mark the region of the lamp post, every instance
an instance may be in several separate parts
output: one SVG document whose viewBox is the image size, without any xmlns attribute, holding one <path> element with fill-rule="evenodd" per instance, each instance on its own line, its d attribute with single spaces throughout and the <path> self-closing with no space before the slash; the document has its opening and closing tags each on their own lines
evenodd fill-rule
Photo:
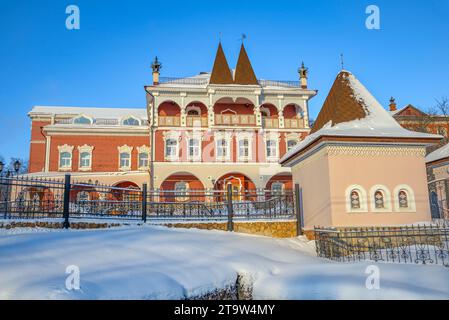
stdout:
<svg viewBox="0 0 449 320">
<path fill-rule="evenodd" d="M 16 160 L 13 165 L 14 170 L 16 174 L 17 175 L 18 175 L 21 165 L 20 161 L 18 160 Z"/>
</svg>

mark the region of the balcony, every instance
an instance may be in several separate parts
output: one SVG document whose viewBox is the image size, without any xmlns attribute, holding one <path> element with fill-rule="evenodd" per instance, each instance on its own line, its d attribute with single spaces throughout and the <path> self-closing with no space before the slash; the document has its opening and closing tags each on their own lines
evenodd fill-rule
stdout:
<svg viewBox="0 0 449 320">
<path fill-rule="evenodd" d="M 159 116 L 158 125 L 159 126 L 177 127 L 180 126 L 180 117 L 178 116 Z"/>
<path fill-rule="evenodd" d="M 208 121 L 207 117 L 198 116 L 194 116 L 188 115 L 186 118 L 186 126 L 191 127 L 207 127 L 208 125 Z"/>
<path fill-rule="evenodd" d="M 215 125 L 222 126 L 255 126 L 256 124 L 256 120 L 255 115 L 246 115 L 226 114 L 215 114 Z"/>
</svg>

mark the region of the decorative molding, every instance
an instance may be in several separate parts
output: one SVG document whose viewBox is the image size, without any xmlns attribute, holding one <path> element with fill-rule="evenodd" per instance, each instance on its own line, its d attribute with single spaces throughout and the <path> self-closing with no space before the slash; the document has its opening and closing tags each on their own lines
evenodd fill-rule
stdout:
<svg viewBox="0 0 449 320">
<path fill-rule="evenodd" d="M 333 156 L 344 155 L 373 157 L 374 156 L 412 156 L 423 157 L 427 154 L 424 147 L 417 147 L 395 146 L 362 146 L 340 145 L 328 145 L 326 148 L 329 156 Z"/>
</svg>

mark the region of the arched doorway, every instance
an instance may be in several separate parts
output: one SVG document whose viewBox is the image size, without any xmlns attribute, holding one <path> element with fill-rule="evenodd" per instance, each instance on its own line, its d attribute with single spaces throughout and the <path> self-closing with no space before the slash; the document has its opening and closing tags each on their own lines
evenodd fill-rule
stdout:
<svg viewBox="0 0 449 320">
<path fill-rule="evenodd" d="M 250 178 L 243 174 L 239 173 L 229 173 L 224 175 L 217 179 L 214 185 L 214 188 L 217 192 L 226 193 L 229 184 L 231 187 L 233 199 L 235 201 L 247 200 L 255 198 L 256 194 L 255 193 L 256 189 L 255 185 Z"/>
<path fill-rule="evenodd" d="M 160 188 L 161 190 L 160 196 L 161 201 L 172 202 L 205 201 L 204 186 L 202 182 L 194 175 L 190 173 L 186 172 L 179 172 L 170 175 L 163 181 Z"/>
</svg>

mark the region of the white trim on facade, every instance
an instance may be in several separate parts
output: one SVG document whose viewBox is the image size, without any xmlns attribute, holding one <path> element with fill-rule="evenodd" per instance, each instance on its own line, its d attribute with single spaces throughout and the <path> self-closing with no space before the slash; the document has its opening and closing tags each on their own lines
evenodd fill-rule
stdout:
<svg viewBox="0 0 449 320">
<path fill-rule="evenodd" d="M 408 185 L 404 184 L 400 184 L 395 187 L 393 191 L 394 195 L 393 199 L 395 212 L 416 212 L 416 208 L 415 197 L 413 189 Z M 401 208 L 399 204 L 399 193 L 401 190 L 405 191 L 407 195 L 408 208 Z"/>
<path fill-rule="evenodd" d="M 125 144 L 125 145 L 117 147 L 118 151 L 118 167 L 119 171 L 131 171 L 132 161 L 132 153 L 133 147 L 129 146 Z M 122 167 L 121 160 L 122 160 L 121 155 L 122 153 L 126 153 L 129 154 L 129 161 L 128 165 L 123 165 Z"/>
<path fill-rule="evenodd" d="M 58 156 L 58 170 L 61 171 L 70 171 L 72 170 L 73 162 L 73 152 L 74 146 L 73 146 L 65 144 L 61 146 L 58 146 L 59 155 Z M 68 165 L 62 166 L 61 163 L 61 157 L 62 153 L 69 153 L 70 155 L 70 160 L 69 158 L 70 164 Z"/>
</svg>

